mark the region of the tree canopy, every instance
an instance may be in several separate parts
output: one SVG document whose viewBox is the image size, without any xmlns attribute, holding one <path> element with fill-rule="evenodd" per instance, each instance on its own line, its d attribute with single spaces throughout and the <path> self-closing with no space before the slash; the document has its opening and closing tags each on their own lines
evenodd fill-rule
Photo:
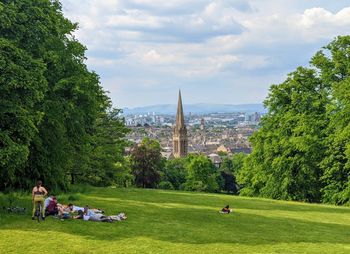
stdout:
<svg viewBox="0 0 350 254">
<path fill-rule="evenodd" d="M 160 171 L 164 165 L 164 160 L 161 154 L 161 148 L 159 142 L 152 139 L 146 138 L 139 144 L 135 145 L 131 153 L 131 166 L 132 172 L 135 178 L 135 182 L 136 186 L 146 188 L 156 188 L 160 180 Z"/>
<path fill-rule="evenodd" d="M 300 67 L 293 71 L 282 84 L 271 86 L 269 95 L 264 103 L 269 112 L 261 120 L 261 128 L 251 138 L 253 149 L 252 154 L 245 160 L 243 168 L 239 174 L 238 180 L 244 187 L 241 193 L 245 195 L 253 195 L 281 199 L 317 202 L 321 201 L 342 204 L 349 201 L 349 150 L 350 133 L 348 129 L 350 121 L 349 114 L 349 101 L 350 43 L 350 36 L 339 36 L 334 41 L 317 53 L 312 59 L 310 68 Z"/>
<path fill-rule="evenodd" d="M 0 5 L 0 134 L 1 159 L 0 174 L 2 178 L 0 189 L 11 188 L 26 188 L 40 178 L 50 189 L 66 189 L 70 183 L 89 180 L 92 184 L 110 183 L 115 165 L 120 159 L 124 145 L 122 139 L 127 131 L 122 120 L 112 113 L 111 102 L 102 88 L 97 74 L 88 70 L 84 62 L 86 48 L 75 39 L 73 33 L 78 25 L 71 22 L 63 16 L 61 4 L 56 0 L 19 1 L 11 0 L 1 0 Z M 112 145 L 101 139 L 107 129 L 111 133 Z M 91 175 L 95 169 L 98 176 L 94 181 Z M 96 153 L 96 147 L 104 152 Z"/>
</svg>

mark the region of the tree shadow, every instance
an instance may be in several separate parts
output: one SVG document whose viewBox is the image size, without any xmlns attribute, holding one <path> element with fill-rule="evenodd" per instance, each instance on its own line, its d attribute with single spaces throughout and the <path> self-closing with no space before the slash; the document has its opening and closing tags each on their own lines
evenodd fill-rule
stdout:
<svg viewBox="0 0 350 254">
<path fill-rule="evenodd" d="M 149 192 L 150 195 L 153 192 L 157 192 L 157 196 L 156 200 L 152 195 L 143 196 L 143 201 L 146 202 L 158 203 L 162 204 L 173 200 L 175 195 L 177 203 L 192 205 L 203 205 L 203 197 L 205 197 L 205 203 L 209 206 L 216 206 L 219 208 L 229 203 L 232 208 L 235 208 L 261 210 L 273 210 L 294 211 L 298 212 L 302 211 L 307 212 L 336 213 L 346 213 L 350 214 L 350 208 L 348 207 L 334 206 L 322 204 L 314 204 L 291 201 L 282 201 L 269 199 L 242 197 L 224 194 L 219 194 L 192 192 L 169 191 L 165 191 L 150 189 L 121 189 L 123 193 L 127 194 L 128 200 L 133 200 L 137 202 L 140 198 L 139 193 Z M 90 194 L 98 194 L 98 197 L 107 198 L 111 198 L 111 194 L 100 192 L 98 189 L 97 192 L 91 192 Z M 124 195 L 120 194 L 120 198 L 124 200 Z M 197 195 L 199 198 L 195 199 Z"/>
<path fill-rule="evenodd" d="M 151 202 L 146 198 L 142 197 L 142 201 L 131 198 L 126 199 L 118 198 L 113 199 L 110 195 L 99 195 L 99 199 L 92 196 L 83 200 L 101 208 L 108 201 L 107 214 L 115 214 L 117 210 L 127 212 L 128 220 L 114 224 L 82 221 L 62 221 L 51 219 L 39 225 L 21 217 L 15 222 L 12 215 L 2 226 L 2 230 L 11 229 L 15 226 L 19 230 L 30 231 L 39 229 L 43 232 L 48 231 L 55 231 L 84 237 L 87 239 L 104 241 L 109 240 L 117 241 L 127 238 L 144 237 L 174 243 L 202 244 L 217 243 L 244 244 L 249 245 L 288 243 L 317 243 L 350 244 L 350 226 L 337 224 L 306 221 L 302 219 L 303 210 L 299 212 L 301 219 L 276 217 L 270 217 L 238 211 L 228 215 L 219 214 L 213 205 L 194 204 L 197 202 L 186 203 L 176 198 L 176 203 L 161 202 L 158 198 Z"/>
</svg>

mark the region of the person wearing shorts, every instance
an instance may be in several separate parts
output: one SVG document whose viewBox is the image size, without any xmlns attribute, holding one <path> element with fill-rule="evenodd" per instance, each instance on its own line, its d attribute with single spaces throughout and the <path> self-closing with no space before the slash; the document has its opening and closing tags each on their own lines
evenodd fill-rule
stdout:
<svg viewBox="0 0 350 254">
<path fill-rule="evenodd" d="M 47 191 L 42 185 L 42 181 L 38 181 L 36 185 L 32 190 L 32 199 L 33 203 L 32 218 L 34 220 L 35 211 L 38 204 L 41 203 L 42 209 L 42 217 L 44 220 L 45 216 L 45 209 L 44 200 L 45 194 L 46 196 L 48 192 Z"/>
</svg>

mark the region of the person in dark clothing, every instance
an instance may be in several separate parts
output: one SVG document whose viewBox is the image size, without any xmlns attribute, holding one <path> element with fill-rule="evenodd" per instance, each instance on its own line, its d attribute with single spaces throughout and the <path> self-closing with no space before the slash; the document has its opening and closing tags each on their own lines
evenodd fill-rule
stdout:
<svg viewBox="0 0 350 254">
<path fill-rule="evenodd" d="M 46 209 L 46 214 L 49 215 L 57 215 L 58 213 L 58 204 L 57 200 L 55 196 L 53 196 L 51 200 L 50 200 L 48 205 Z"/>
<path fill-rule="evenodd" d="M 220 212 L 226 214 L 228 214 L 232 212 L 233 210 L 229 208 L 229 205 L 228 205 L 223 208 L 222 209 Z"/>
</svg>

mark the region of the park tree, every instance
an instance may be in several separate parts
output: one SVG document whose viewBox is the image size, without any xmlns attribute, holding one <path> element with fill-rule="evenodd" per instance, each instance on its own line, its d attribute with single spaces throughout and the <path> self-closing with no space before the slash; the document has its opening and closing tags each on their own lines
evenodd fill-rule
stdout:
<svg viewBox="0 0 350 254">
<path fill-rule="evenodd" d="M 247 156 L 247 154 L 240 152 L 241 153 L 233 154 L 231 161 L 232 161 L 232 170 L 235 176 L 239 175 L 238 174 L 242 169 L 244 165 L 244 162 Z"/>
<path fill-rule="evenodd" d="M 23 183 L 21 179 L 24 174 L 24 167 L 29 155 L 30 143 L 38 131 L 38 126 L 43 116 L 43 112 L 38 109 L 37 105 L 42 102 L 45 93 L 47 88 L 47 83 L 44 77 L 44 65 L 40 60 L 36 60 L 23 50 L 18 48 L 15 44 L 8 40 L 0 38 L 0 135 L 0 190 L 10 187 L 22 187 Z"/>
<path fill-rule="evenodd" d="M 238 180 L 243 186 L 242 194 L 253 195 L 279 199 L 311 201 L 320 201 L 321 197 L 320 189 L 322 185 L 320 178 L 323 173 L 318 163 L 323 159 L 326 148 L 323 141 L 325 137 L 325 130 L 327 126 L 326 110 L 328 103 L 328 88 L 313 69 L 299 67 L 296 71 L 292 72 L 282 84 L 271 86 L 269 95 L 264 104 L 268 111 L 261 121 L 261 128 L 250 138 L 254 149 L 245 162 L 238 176 Z"/>
<path fill-rule="evenodd" d="M 338 204 L 342 204 L 349 203 L 350 199 L 350 36 L 339 36 L 322 50 L 318 52 L 312 60 L 312 63 L 318 68 L 323 81 L 331 87 L 330 102 L 327 108 L 327 115 L 330 121 L 327 130 L 327 136 L 325 140 L 327 148 L 325 155 L 322 161 L 321 166 L 323 171 L 322 180 L 324 184 L 322 191 L 322 198 L 323 202 Z"/>
<path fill-rule="evenodd" d="M 89 183 L 92 185 L 106 186 L 113 185 L 117 183 L 121 184 L 123 186 L 127 185 L 127 181 L 131 181 L 131 176 L 129 170 L 128 163 L 124 154 L 125 149 L 128 144 L 124 137 L 130 130 L 124 125 L 124 118 L 120 116 L 121 110 L 110 108 L 110 110 L 102 112 L 100 114 L 96 120 L 94 128 L 95 128 L 94 134 L 91 138 L 90 142 L 87 145 L 87 153 L 92 155 L 88 159 L 86 168 L 74 167 L 75 171 L 71 179 L 76 179 L 76 181 L 81 182 Z"/>
<path fill-rule="evenodd" d="M 161 181 L 168 182 L 170 183 L 173 188 L 178 190 L 184 184 L 186 180 L 187 170 L 187 162 L 188 162 L 187 158 L 175 158 L 166 161 L 165 166 L 162 170 L 161 173 Z"/>
<path fill-rule="evenodd" d="M 187 166 L 188 174 L 187 172 L 187 177 L 185 185 L 185 190 L 201 191 L 205 191 L 212 192 L 219 191 L 220 187 L 217 181 L 218 173 L 216 168 L 210 159 L 204 155 L 195 155 L 190 157 L 189 158 L 189 162 Z"/>
<path fill-rule="evenodd" d="M 253 151 L 244 162 L 243 168 L 238 175 L 238 180 L 244 187 L 241 193 L 247 195 L 265 196 L 275 198 L 311 201 L 321 201 L 336 204 L 342 204 L 349 203 L 350 187 L 350 165 L 349 161 L 350 151 L 350 133 L 349 129 L 350 119 L 350 97 L 349 93 L 350 83 L 350 36 L 340 36 L 314 55 L 311 61 L 311 68 L 299 68 L 288 76 L 287 80 L 280 85 L 271 86 L 269 97 L 264 101 L 269 113 L 262 120 L 260 130 L 251 137 Z"/>
<path fill-rule="evenodd" d="M 236 178 L 233 172 L 233 164 L 231 158 L 224 156 L 223 158 L 222 156 L 222 161 L 220 167 L 220 171 L 219 169 L 220 174 L 218 178 L 217 179 L 220 189 L 229 193 L 237 193 L 236 182 Z"/>
<path fill-rule="evenodd" d="M 229 193 L 233 193 L 236 194 L 237 192 L 236 182 L 236 178 L 234 174 L 232 159 L 226 156 L 225 156 L 223 157 L 222 158 L 222 162 L 220 168 L 220 176 L 222 180 L 221 183 L 219 180 L 220 185 L 220 189 Z"/>
<path fill-rule="evenodd" d="M 134 185 L 134 177 L 132 173 L 131 164 L 131 159 L 130 155 L 126 155 L 125 157 L 124 155 L 122 162 L 117 162 L 116 165 L 116 169 L 114 185 L 119 187 L 123 187 L 125 188 L 130 187 Z"/>
<path fill-rule="evenodd" d="M 15 143 L 25 145 L 21 147 L 21 161 L 26 160 L 26 164 L 20 163 L 13 164 L 13 169 L 6 168 L 14 181 L 7 187 L 28 187 L 37 179 L 42 179 L 49 189 L 67 189 L 69 183 L 79 181 L 79 174 L 83 172 L 91 172 L 92 161 L 99 161 L 91 148 L 99 132 L 98 123 L 101 115 L 108 111 L 110 102 L 108 98 L 100 85 L 98 75 L 88 70 L 84 62 L 86 48 L 75 39 L 74 33 L 78 25 L 71 22 L 63 16 L 61 4 L 58 0 L 40 0 L 36 1 L 28 0 L 17 1 L 13 0 L 0 1 L 0 36 L 2 43 L 6 42 L 14 50 L 5 54 L 1 53 L 3 59 L 2 64 L 13 62 L 14 69 L 2 80 L 9 85 L 6 89 L 10 90 L 10 86 L 17 87 L 13 92 L 16 96 L 26 98 L 21 101 L 13 101 L 11 107 L 15 110 L 21 109 L 23 114 L 28 116 L 27 120 L 21 119 L 23 125 L 16 125 L 17 132 L 29 133 Z M 21 67 L 29 72 L 24 79 L 15 80 L 16 71 L 22 64 L 20 59 L 25 59 L 25 65 Z M 13 114 L 6 114 L 2 116 L 1 122 L 5 119 L 14 126 L 17 120 Z M 0 141 L 9 148 L 11 141 L 5 137 Z M 30 124 L 25 123 L 33 114 L 33 119 Z M 12 74 L 12 84 L 7 82 Z M 19 60 L 13 61 L 15 55 Z M 100 159 L 106 162 L 106 157 Z M 35 118 L 36 112 L 40 116 Z M 28 102 L 30 97 L 33 102 Z M 24 82 L 28 87 L 24 88 Z M 23 126 L 27 126 L 25 131 Z M 11 151 L 7 151 L 8 156 Z"/>
<path fill-rule="evenodd" d="M 229 193 L 237 194 L 239 190 L 239 185 L 237 182 L 237 177 L 238 173 L 243 167 L 244 160 L 247 156 L 243 153 L 233 154 L 232 158 L 226 157 L 223 158 L 220 169 L 221 179 L 222 177 L 222 182 L 221 189 Z"/>
<path fill-rule="evenodd" d="M 148 188 L 156 188 L 160 180 L 160 172 L 164 165 L 164 159 L 162 158 L 160 145 L 158 141 L 146 138 L 139 144 L 135 145 L 131 153 L 131 169 L 134 176 L 134 180 L 137 187 Z"/>
<path fill-rule="evenodd" d="M 232 172 L 230 171 L 228 171 L 220 170 L 220 175 L 222 179 L 222 184 L 221 182 L 220 188 L 222 191 L 226 191 L 228 193 L 238 194 L 237 182 L 236 184 L 236 178 Z"/>
</svg>

